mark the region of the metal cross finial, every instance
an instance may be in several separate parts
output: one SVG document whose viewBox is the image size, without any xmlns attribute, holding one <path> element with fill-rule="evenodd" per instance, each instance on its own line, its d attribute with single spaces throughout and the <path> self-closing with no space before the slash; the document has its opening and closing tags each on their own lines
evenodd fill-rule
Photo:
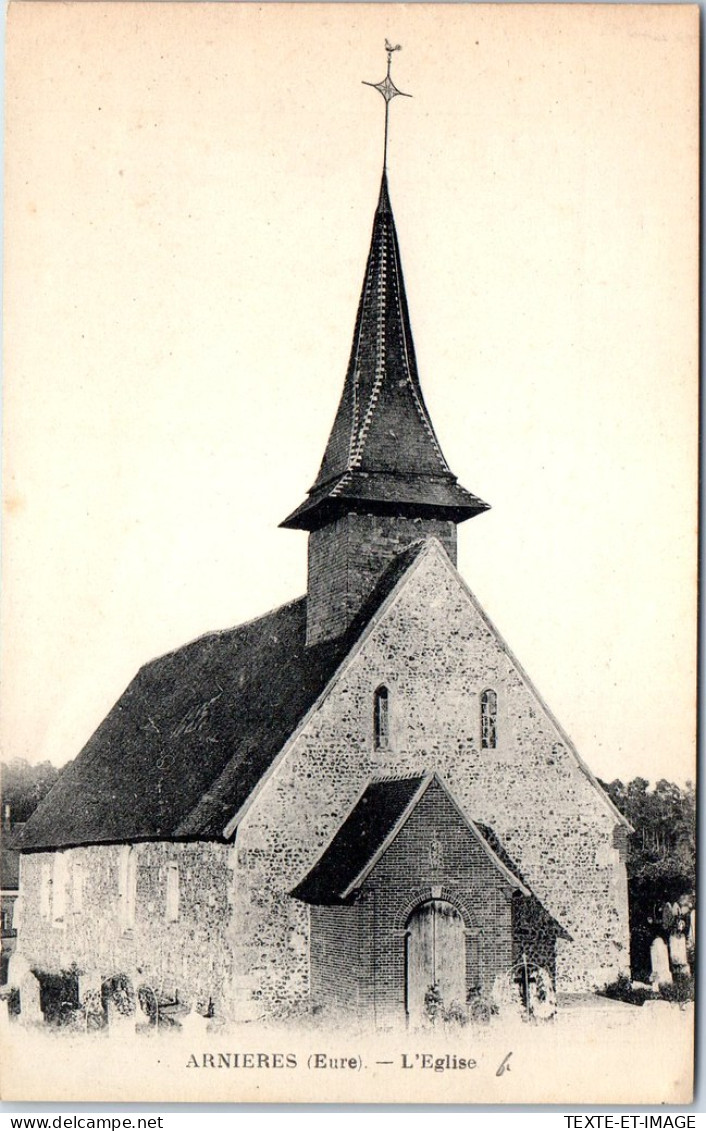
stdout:
<svg viewBox="0 0 706 1131">
<path fill-rule="evenodd" d="M 392 81 L 390 73 L 391 67 L 391 60 L 393 52 L 401 50 L 401 45 L 392 45 L 386 38 L 385 45 L 387 56 L 387 72 L 385 78 L 377 84 L 363 80 L 364 85 L 368 85 L 379 91 L 385 100 L 385 121 L 384 144 L 384 155 L 383 168 L 386 170 L 389 110 L 389 102 L 396 96 L 413 97 L 399 90 Z"/>
</svg>

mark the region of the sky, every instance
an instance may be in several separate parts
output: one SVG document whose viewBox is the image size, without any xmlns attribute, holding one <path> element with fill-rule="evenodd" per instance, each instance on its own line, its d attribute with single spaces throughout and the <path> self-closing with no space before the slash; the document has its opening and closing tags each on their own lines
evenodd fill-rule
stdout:
<svg viewBox="0 0 706 1131">
<path fill-rule="evenodd" d="M 685 780 L 694 776 L 696 589 L 698 8 L 681 6 L 481 5 L 357 5 L 40 3 L 10 5 L 6 73 L 4 496 L 1 757 L 61 763 L 75 756 L 142 664 L 209 630 L 237 625 L 305 592 L 306 534 L 277 529 L 315 479 L 343 383 L 379 185 L 382 150 L 383 100 L 362 83 L 385 76 L 384 38 L 403 45 L 392 61 L 395 83 L 414 97 L 392 102 L 388 170 L 422 386 L 443 451 L 461 483 L 493 507 L 459 529 L 459 569 L 598 777 Z"/>
</svg>

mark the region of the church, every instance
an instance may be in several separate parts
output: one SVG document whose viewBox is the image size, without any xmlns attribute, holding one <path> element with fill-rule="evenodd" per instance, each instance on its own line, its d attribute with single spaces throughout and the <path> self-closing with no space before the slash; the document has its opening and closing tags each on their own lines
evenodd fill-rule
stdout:
<svg viewBox="0 0 706 1131">
<path fill-rule="evenodd" d="M 282 527 L 308 532 L 307 594 L 237 628 L 212 632 L 144 666 L 22 830 L 18 944 L 9 973 L 23 1003 L 35 983 L 45 1017 L 56 990 L 77 1009 L 119 1007 L 137 1014 L 182 1003 L 208 1016 L 232 1020 L 351 1013 L 380 1025 L 411 1023 L 438 1013 L 464 1019 L 503 987 L 528 987 L 530 978 L 559 994 L 595 990 L 629 970 L 626 850 L 629 829 L 456 569 L 457 527 L 490 508 L 460 484 L 444 458 L 420 385 L 385 159 L 343 393 L 315 483 Z M 385 99 L 385 139 L 390 99 L 400 93 L 391 80 L 389 47 L 387 77 L 376 87 Z"/>
</svg>

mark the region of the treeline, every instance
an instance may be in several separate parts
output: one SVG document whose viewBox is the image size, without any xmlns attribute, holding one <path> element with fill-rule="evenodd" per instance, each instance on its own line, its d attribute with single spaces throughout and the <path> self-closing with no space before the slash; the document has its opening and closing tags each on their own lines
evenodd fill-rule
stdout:
<svg viewBox="0 0 706 1131">
<path fill-rule="evenodd" d="M 692 782 L 687 782 L 684 788 L 662 779 L 651 790 L 647 780 L 638 776 L 626 785 L 618 779 L 610 783 L 601 783 L 615 805 L 628 820 L 635 830 L 629 841 L 628 874 L 631 879 L 650 880 L 666 885 L 665 898 L 676 898 L 685 890 L 692 890 L 695 882 L 695 792 Z"/>
<path fill-rule="evenodd" d="M 0 768 L 0 796 L 2 800 L 3 821 L 5 817 L 5 806 L 9 805 L 12 824 L 26 821 L 66 768 L 66 766 L 59 768 L 47 761 L 33 765 L 23 759 L 15 758 L 7 763 L 3 762 Z"/>
<path fill-rule="evenodd" d="M 631 931 L 632 976 L 646 981 L 650 974 L 649 951 L 664 902 L 677 902 L 681 896 L 695 891 L 696 849 L 696 804 L 694 784 L 688 781 L 683 788 L 662 778 L 651 790 L 647 779 L 638 777 L 625 784 L 619 778 L 610 783 L 600 782 L 613 802 L 633 826 L 634 832 L 629 838 L 627 865 Z"/>
</svg>

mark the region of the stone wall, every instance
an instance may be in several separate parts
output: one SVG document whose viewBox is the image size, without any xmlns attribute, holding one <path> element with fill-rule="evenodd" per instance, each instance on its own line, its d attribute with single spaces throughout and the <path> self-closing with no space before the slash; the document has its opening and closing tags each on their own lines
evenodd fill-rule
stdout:
<svg viewBox="0 0 706 1131">
<path fill-rule="evenodd" d="M 291 744 L 239 825 L 237 908 L 243 966 L 254 971 L 256 991 L 264 1000 L 294 1001 L 309 994 L 308 909 L 287 895 L 304 878 L 351 809 L 370 775 L 437 771 L 468 816 L 492 827 L 538 897 L 574 940 L 558 942 L 557 979 L 559 990 L 577 990 L 605 984 L 630 967 L 626 873 L 613 837 L 619 819 L 581 767 L 535 693 L 471 598 L 440 547 L 432 542 L 417 560 L 397 592 L 348 661 L 323 702 Z M 373 738 L 373 694 L 382 683 L 390 692 L 390 749 L 375 750 Z M 497 744 L 493 750 L 481 747 L 480 696 L 489 687 L 498 693 Z"/>
<path fill-rule="evenodd" d="M 349 513 L 309 535 L 308 568 L 307 644 L 340 636 L 349 625 L 391 561 L 410 546 L 424 538 L 435 537 L 440 540 L 452 561 L 456 562 L 457 531 L 454 522 L 428 518 Z"/>
<path fill-rule="evenodd" d="M 134 986 L 145 983 L 166 1000 L 212 1001 L 217 1012 L 226 1006 L 224 991 L 230 985 L 232 966 L 226 938 L 232 907 L 231 846 L 208 843 L 140 843 L 133 848 L 135 869 L 134 916 L 126 914 L 126 845 L 80 847 L 57 853 L 35 853 L 21 856 L 21 905 L 18 949 L 32 968 L 49 974 L 77 967 L 80 974 L 102 981 L 119 974 L 127 974 Z M 179 886 L 178 918 L 170 918 L 167 906 L 167 872 L 170 864 L 178 866 Z"/>
<path fill-rule="evenodd" d="M 22 856 L 19 947 L 32 967 L 52 971 L 75 967 L 103 978 L 126 972 L 166 995 L 213 999 L 217 1009 L 238 1016 L 291 1010 L 310 999 L 310 909 L 288 895 L 310 870 L 356 802 L 371 775 L 437 772 L 468 816 L 491 826 L 540 900 L 574 941 L 558 943 L 557 980 L 559 990 L 590 988 L 612 980 L 629 966 L 627 886 L 617 817 L 580 765 L 534 691 L 465 589 L 438 542 L 431 541 L 345 663 L 325 697 L 291 741 L 240 819 L 236 845 L 147 843 L 138 846 L 134 923 L 126 929 L 121 889 L 126 849 L 120 846 L 98 846 Z M 374 748 L 373 693 L 383 683 L 389 694 L 389 747 Z M 497 694 L 497 744 L 486 750 L 481 743 L 480 700 L 486 688 Z M 180 918 L 171 923 L 166 912 L 167 870 L 176 862 L 180 877 Z M 73 881 L 80 875 L 84 906 L 79 907 Z"/>
</svg>

